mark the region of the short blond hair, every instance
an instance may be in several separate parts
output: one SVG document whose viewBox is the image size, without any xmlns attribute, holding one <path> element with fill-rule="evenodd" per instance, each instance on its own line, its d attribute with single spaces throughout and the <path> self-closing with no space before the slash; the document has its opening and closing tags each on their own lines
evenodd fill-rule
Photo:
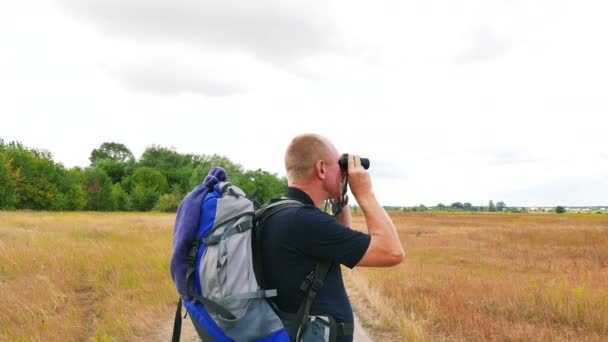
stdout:
<svg viewBox="0 0 608 342">
<path fill-rule="evenodd" d="M 307 180 L 310 171 L 314 166 L 318 160 L 323 160 L 329 156 L 331 150 L 329 144 L 329 140 L 318 134 L 309 133 L 295 136 L 285 152 L 285 167 L 289 181 L 302 180 Z"/>
</svg>

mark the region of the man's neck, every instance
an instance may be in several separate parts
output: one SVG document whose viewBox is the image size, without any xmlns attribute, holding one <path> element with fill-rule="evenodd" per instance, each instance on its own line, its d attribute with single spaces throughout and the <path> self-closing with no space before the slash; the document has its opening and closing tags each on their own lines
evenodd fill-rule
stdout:
<svg viewBox="0 0 608 342">
<path fill-rule="evenodd" d="M 323 191 L 319 187 L 312 184 L 307 184 L 293 183 L 287 185 L 298 189 L 304 192 L 311 198 L 314 203 L 316 207 L 320 207 L 326 199 Z"/>
</svg>

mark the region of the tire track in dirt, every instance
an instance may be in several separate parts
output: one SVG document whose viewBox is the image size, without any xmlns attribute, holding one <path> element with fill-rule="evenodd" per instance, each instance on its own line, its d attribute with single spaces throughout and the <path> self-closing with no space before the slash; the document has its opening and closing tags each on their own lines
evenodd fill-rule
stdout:
<svg viewBox="0 0 608 342">
<path fill-rule="evenodd" d="M 82 318 L 83 326 L 79 329 L 78 340 L 86 340 L 91 339 L 95 331 L 95 325 L 94 323 L 97 317 L 95 309 L 96 304 L 99 299 L 99 295 L 95 291 L 93 287 L 89 286 L 87 286 L 76 289 L 73 297 L 75 302 L 75 305 L 79 312 Z"/>
</svg>

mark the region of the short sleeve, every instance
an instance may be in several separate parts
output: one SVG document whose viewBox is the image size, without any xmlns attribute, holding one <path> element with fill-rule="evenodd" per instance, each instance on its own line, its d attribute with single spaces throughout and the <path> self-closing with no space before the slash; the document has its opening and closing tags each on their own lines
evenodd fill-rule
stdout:
<svg viewBox="0 0 608 342">
<path fill-rule="evenodd" d="M 294 217 L 297 228 L 294 232 L 294 247 L 298 249 L 303 253 L 318 259 L 331 260 L 352 268 L 359 262 L 366 252 L 369 246 L 371 240 L 370 236 L 361 232 L 348 228 L 341 224 L 332 216 L 321 211 L 316 208 L 305 207 L 299 209 Z"/>
</svg>

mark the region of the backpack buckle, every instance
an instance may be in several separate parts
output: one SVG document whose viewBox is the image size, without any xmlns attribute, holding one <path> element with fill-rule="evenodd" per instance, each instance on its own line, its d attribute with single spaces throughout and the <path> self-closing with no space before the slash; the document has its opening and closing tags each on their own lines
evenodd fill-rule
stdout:
<svg viewBox="0 0 608 342">
<path fill-rule="evenodd" d="M 194 265 L 195 263 L 198 250 L 200 244 L 198 240 L 195 240 L 192 244 L 190 249 L 185 259 L 189 264 Z"/>
<path fill-rule="evenodd" d="M 316 292 L 318 292 L 321 288 L 323 285 L 323 281 L 320 279 L 315 279 L 313 283 L 312 284 L 312 290 Z"/>
<path fill-rule="evenodd" d="M 300 290 L 304 292 L 306 292 L 313 282 L 315 281 L 316 273 L 315 271 L 311 271 L 306 277 L 300 286 Z"/>
<path fill-rule="evenodd" d="M 189 255 L 189 256 L 186 257 L 186 262 L 190 265 L 194 265 L 196 260 L 195 261 L 195 257 Z"/>
</svg>

